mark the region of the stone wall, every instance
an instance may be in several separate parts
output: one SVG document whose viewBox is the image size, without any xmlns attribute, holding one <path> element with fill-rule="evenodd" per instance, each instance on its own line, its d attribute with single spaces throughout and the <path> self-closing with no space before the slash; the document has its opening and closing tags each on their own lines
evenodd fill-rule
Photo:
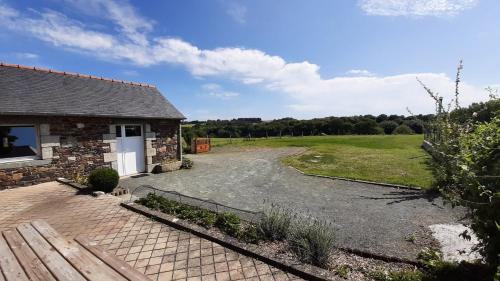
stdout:
<svg viewBox="0 0 500 281">
<path fill-rule="evenodd" d="M 145 132 L 145 151 L 147 172 L 151 171 L 153 167 L 165 161 L 173 160 L 179 157 L 177 145 L 178 141 L 179 120 L 148 120 L 78 117 L 54 117 L 0 116 L 0 124 L 32 124 L 38 128 L 39 140 L 40 160 L 21 162 L 4 163 L 0 164 L 0 189 L 4 189 L 19 186 L 30 185 L 53 180 L 59 177 L 73 178 L 76 174 L 87 175 L 97 167 L 112 167 L 116 169 L 116 137 L 113 124 L 142 124 Z"/>
</svg>

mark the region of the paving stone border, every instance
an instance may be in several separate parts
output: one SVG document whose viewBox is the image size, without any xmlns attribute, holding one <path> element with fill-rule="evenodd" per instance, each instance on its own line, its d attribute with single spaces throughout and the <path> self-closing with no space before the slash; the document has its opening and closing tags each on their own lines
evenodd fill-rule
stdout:
<svg viewBox="0 0 500 281">
<path fill-rule="evenodd" d="M 192 233 L 203 238 L 219 244 L 239 253 L 261 261 L 282 270 L 290 273 L 307 280 L 323 281 L 328 280 L 343 280 L 333 272 L 310 265 L 293 263 L 289 261 L 271 256 L 261 250 L 255 245 L 245 244 L 232 237 L 219 233 L 211 232 L 204 228 L 190 223 L 159 211 L 155 211 L 141 205 L 134 203 L 120 203 L 124 208 L 138 213 L 165 224 L 184 231 Z"/>
<path fill-rule="evenodd" d="M 74 188 L 80 191 L 83 191 L 87 189 L 88 187 L 84 185 L 80 184 L 68 179 L 64 178 L 57 178 L 56 181 L 60 183 L 65 184 Z"/>
<path fill-rule="evenodd" d="M 74 181 L 64 178 L 57 178 L 56 181 L 70 186 L 80 191 L 87 191 L 89 190 L 88 186 L 80 184 Z M 119 196 L 124 195 L 129 193 L 128 190 L 119 186 L 112 192 L 108 194 L 110 194 L 115 196 Z"/>
</svg>

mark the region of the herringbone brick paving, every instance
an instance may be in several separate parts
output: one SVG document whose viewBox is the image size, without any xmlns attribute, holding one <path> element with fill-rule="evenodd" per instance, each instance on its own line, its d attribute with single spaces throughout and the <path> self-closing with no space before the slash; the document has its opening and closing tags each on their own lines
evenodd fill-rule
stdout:
<svg viewBox="0 0 500 281">
<path fill-rule="evenodd" d="M 210 241 L 151 220 L 146 217 L 119 206 L 121 199 L 113 196 L 103 196 L 96 198 L 86 195 L 80 195 L 73 189 L 55 182 L 51 182 L 34 186 L 11 189 L 0 192 L 0 230 L 10 229 L 21 223 L 43 218 L 59 232 L 70 239 L 80 235 L 86 236 L 140 271 L 148 275 L 151 279 L 160 281 L 175 280 L 298 280 L 299 278 L 254 259 L 242 255 Z"/>
</svg>

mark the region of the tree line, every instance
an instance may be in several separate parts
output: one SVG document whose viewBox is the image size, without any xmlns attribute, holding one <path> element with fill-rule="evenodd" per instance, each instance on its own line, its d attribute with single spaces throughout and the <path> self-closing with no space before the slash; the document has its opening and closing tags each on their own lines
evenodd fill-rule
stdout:
<svg viewBox="0 0 500 281">
<path fill-rule="evenodd" d="M 193 137 L 212 137 L 227 138 L 232 137 L 236 138 L 243 137 L 255 138 L 266 137 L 293 136 L 336 135 L 344 135 L 357 134 L 361 135 L 378 134 L 422 134 L 424 131 L 424 124 L 430 120 L 433 115 L 418 115 L 414 116 L 392 115 L 381 114 L 377 116 L 368 115 L 345 117 L 332 117 L 318 118 L 307 120 L 300 120 L 292 118 L 285 118 L 268 121 L 264 121 L 259 118 L 243 118 L 228 120 L 191 121 L 183 123 L 183 134 L 187 140 Z"/>
</svg>

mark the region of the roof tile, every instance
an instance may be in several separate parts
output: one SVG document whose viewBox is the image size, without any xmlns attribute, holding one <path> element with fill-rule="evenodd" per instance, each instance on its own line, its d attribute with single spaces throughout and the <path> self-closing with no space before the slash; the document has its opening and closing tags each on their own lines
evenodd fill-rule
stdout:
<svg viewBox="0 0 500 281">
<path fill-rule="evenodd" d="M 179 119 L 185 118 L 154 86 L 80 74 L 0 63 L 0 115 L 12 115 L 16 114 L 31 115 L 54 115 L 112 117 L 144 118 Z"/>
</svg>

